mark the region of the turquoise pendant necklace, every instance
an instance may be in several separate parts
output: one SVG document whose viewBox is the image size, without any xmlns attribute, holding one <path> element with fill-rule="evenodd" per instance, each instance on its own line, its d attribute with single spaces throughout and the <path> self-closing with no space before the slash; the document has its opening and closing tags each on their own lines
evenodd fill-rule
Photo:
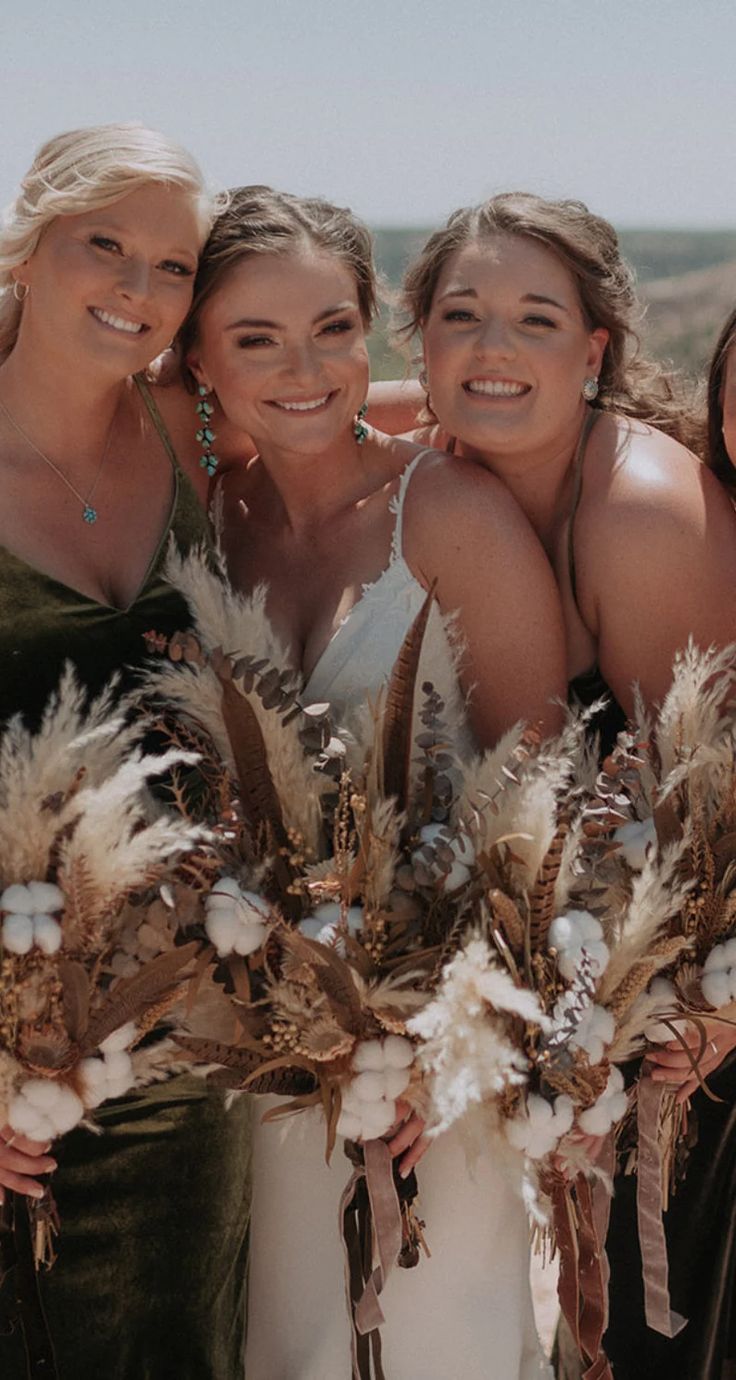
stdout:
<svg viewBox="0 0 736 1380">
<path fill-rule="evenodd" d="M 92 504 L 92 499 L 106 459 L 110 446 L 114 423 L 117 415 L 117 406 L 108 430 L 105 447 L 91 487 L 86 496 L 82 495 L 63 472 L 32 440 L 8 410 L 4 403 L 0 399 L 0 410 L 14 428 L 27 444 L 61 480 L 82 505 L 82 520 L 88 525 L 96 524 L 98 517 L 98 511 Z"/>
</svg>

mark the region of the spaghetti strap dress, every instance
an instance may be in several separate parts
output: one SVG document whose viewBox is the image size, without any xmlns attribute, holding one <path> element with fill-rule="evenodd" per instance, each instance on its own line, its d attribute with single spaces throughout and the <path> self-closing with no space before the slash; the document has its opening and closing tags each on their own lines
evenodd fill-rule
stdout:
<svg viewBox="0 0 736 1380">
<path fill-rule="evenodd" d="M 692 1142 L 684 1177 L 671 1199 L 664 1220 L 669 1265 L 672 1308 L 688 1319 L 687 1327 L 671 1340 L 647 1327 L 644 1310 L 643 1272 L 637 1225 L 636 1176 L 620 1173 L 615 1180 L 607 1244 L 610 1268 L 609 1325 L 603 1343 L 617 1380 L 735 1380 L 736 1363 L 736 1056 L 733 1052 L 707 1082 L 721 1102 L 711 1102 L 699 1088 L 691 1098 L 690 1131 Z M 562 1324 L 558 1333 L 557 1380 L 580 1380 L 581 1366 L 567 1329 Z M 571 692 L 588 705 L 607 689 L 596 667 L 587 676 L 572 683 Z M 616 733 L 625 723 L 623 712 L 613 699 L 603 718 L 601 737 L 604 753 L 615 741 Z M 570 530 L 570 564 L 572 588 L 575 592 L 572 518 Z M 577 484 L 573 516 L 581 493 Z M 629 1071 L 633 1078 L 639 1063 Z"/>
<path fill-rule="evenodd" d="M 387 1380 L 547 1380 L 551 1373 L 542 1354 L 535 1327 L 530 1293 L 528 1226 L 520 1194 L 520 1160 L 501 1169 L 495 1148 L 486 1148 L 469 1168 L 461 1134 L 455 1128 L 437 1138 L 416 1171 L 419 1187 L 418 1209 L 432 1254 L 413 1269 L 394 1268 L 383 1291 L 382 1363 Z M 325 1126 L 320 1114 L 310 1111 L 263 1125 L 259 1115 L 281 1099 L 257 1097 L 254 1121 L 253 1206 L 248 1309 L 247 1380 L 350 1380 L 351 1351 L 338 1206 L 351 1169 L 339 1136 L 329 1167 L 325 1162 Z M 377 693 L 390 674 L 405 635 L 427 595 L 404 558 L 402 547 L 403 506 L 410 479 L 423 456 L 419 453 L 404 472 L 394 508 L 396 523 L 389 563 L 341 623 L 307 681 L 305 701 L 330 701 L 338 717 Z M 430 638 L 446 636 L 436 606 L 427 632 Z"/>
<path fill-rule="evenodd" d="M 590 730 L 599 735 L 601 757 L 605 756 L 615 744 L 619 732 L 625 727 L 626 716 L 604 679 L 597 661 L 590 668 L 572 679 L 568 687 L 568 699 L 570 704 L 588 708 L 601 699 L 605 700 L 604 706 L 596 715 Z M 574 603 L 579 612 L 575 551 L 575 522 L 582 495 L 585 457 L 590 436 L 601 413 L 598 409 L 588 408 L 578 442 L 572 466 L 573 496 L 568 526 L 567 551 L 570 586 Z"/>
<path fill-rule="evenodd" d="M 39 1276 L 40 1293 L 54 1347 L 59 1380 L 235 1380 L 243 1374 L 247 1232 L 249 1212 L 250 1120 L 248 1100 L 242 1097 L 227 1112 L 222 1096 L 194 1077 L 176 1076 L 103 1106 L 96 1115 L 103 1134 L 76 1128 L 53 1147 L 59 1167 L 52 1180 L 62 1223 L 54 1269 Z M 172 470 L 172 499 L 167 524 L 138 593 L 126 610 L 103 605 L 37 570 L 0 547 L 0 720 L 21 711 L 30 727 L 36 725 L 68 659 L 91 694 L 99 691 L 115 670 L 123 671 L 123 685 L 130 685 L 147 652 L 143 634 L 152 629 L 169 634 L 189 623 L 187 605 L 163 577 L 164 560 L 171 537 L 183 551 L 208 539 L 208 524 L 191 484 L 180 466 L 152 395 L 141 378 L 135 381 Z M 23 1339 L 15 1317 L 15 1270 L 9 1270 L 0 1293 L 0 1375 L 3 1380 L 25 1380 L 28 1374 Z"/>
</svg>

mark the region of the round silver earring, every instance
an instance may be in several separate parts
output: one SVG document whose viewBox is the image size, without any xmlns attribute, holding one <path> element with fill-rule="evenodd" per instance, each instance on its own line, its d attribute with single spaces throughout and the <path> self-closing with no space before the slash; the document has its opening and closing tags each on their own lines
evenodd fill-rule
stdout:
<svg viewBox="0 0 736 1380">
<path fill-rule="evenodd" d="M 25 300 L 29 293 L 30 289 L 29 285 L 16 279 L 13 284 L 13 296 L 17 302 L 21 303 Z"/>
<path fill-rule="evenodd" d="M 594 401 L 598 395 L 599 389 L 598 378 L 594 376 L 585 377 L 582 387 L 582 395 L 586 402 L 590 403 Z"/>
</svg>

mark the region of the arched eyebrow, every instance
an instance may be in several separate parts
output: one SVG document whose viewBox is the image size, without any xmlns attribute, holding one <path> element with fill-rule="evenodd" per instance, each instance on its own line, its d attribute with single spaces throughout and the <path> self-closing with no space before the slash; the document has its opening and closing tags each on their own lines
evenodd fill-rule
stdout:
<svg viewBox="0 0 736 1380">
<path fill-rule="evenodd" d="M 550 305 L 570 315 L 569 309 L 557 300 L 547 296 L 538 294 L 525 294 L 521 299 L 522 302 L 538 305 Z"/>
<path fill-rule="evenodd" d="M 284 329 L 283 325 L 274 321 L 259 319 L 242 318 L 227 326 L 225 330 L 248 329 L 262 329 L 277 330 Z M 348 311 L 359 312 L 358 304 L 353 301 L 348 301 L 341 304 L 330 307 L 319 313 L 314 319 L 313 324 L 318 324 L 331 317 Z"/>
<path fill-rule="evenodd" d="M 567 307 L 555 299 L 541 294 L 528 293 L 523 295 L 520 300 L 523 303 L 528 303 L 536 305 L 550 305 L 567 314 L 571 314 Z M 468 288 L 451 288 L 445 291 L 437 300 L 441 302 L 448 298 L 478 299 L 478 292 L 469 286 Z"/>
</svg>

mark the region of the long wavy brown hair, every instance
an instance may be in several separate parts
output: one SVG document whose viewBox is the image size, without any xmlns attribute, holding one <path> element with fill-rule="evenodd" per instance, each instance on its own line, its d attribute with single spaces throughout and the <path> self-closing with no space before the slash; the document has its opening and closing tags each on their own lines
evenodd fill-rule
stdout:
<svg viewBox="0 0 736 1380">
<path fill-rule="evenodd" d="M 723 435 L 723 390 L 729 352 L 736 344 L 736 307 L 725 322 L 714 349 L 709 368 L 707 382 L 707 463 L 720 480 L 732 491 L 736 491 L 736 462 L 727 453 Z"/>
<path fill-rule="evenodd" d="M 644 311 L 637 296 L 633 271 L 621 252 L 616 232 L 609 222 L 593 213 L 578 200 L 548 200 L 531 193 L 515 192 L 500 194 L 479 205 L 454 211 L 444 227 L 434 233 L 406 273 L 401 300 L 405 318 L 399 332 L 408 340 L 420 332 L 428 316 L 441 272 L 448 259 L 468 242 L 480 241 L 500 234 L 523 236 L 542 244 L 561 260 L 577 284 L 583 315 L 590 329 L 605 327 L 610 334 L 601 369 L 596 406 L 642 420 L 692 446 L 700 434 L 689 398 L 673 377 L 643 353 L 638 333 Z"/>
</svg>

